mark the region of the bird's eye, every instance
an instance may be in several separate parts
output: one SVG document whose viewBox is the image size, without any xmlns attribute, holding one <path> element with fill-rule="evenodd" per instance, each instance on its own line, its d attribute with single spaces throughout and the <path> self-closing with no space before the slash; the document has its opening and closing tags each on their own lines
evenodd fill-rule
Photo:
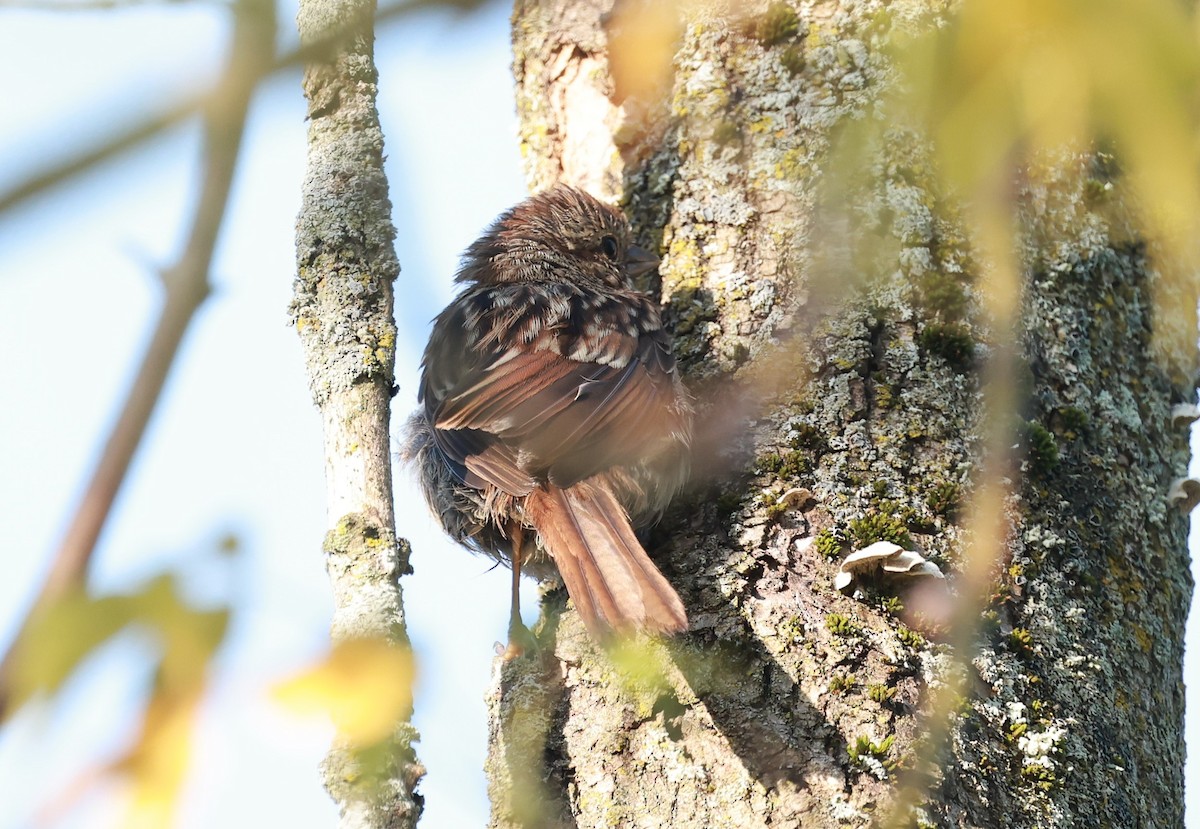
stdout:
<svg viewBox="0 0 1200 829">
<path fill-rule="evenodd" d="M 605 256 L 612 261 L 617 261 L 619 250 L 617 240 L 612 236 L 604 236 L 601 240 L 601 249 Z"/>
</svg>

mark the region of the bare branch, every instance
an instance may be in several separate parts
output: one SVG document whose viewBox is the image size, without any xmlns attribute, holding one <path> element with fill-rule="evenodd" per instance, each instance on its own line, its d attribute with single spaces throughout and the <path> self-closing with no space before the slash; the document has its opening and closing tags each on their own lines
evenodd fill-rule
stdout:
<svg viewBox="0 0 1200 829">
<path fill-rule="evenodd" d="M 208 274 L 214 247 L 225 213 L 231 182 L 235 171 L 251 94 L 262 73 L 260 65 L 270 53 L 275 29 L 273 6 L 269 0 L 240 0 L 228 66 L 205 108 L 204 160 L 200 193 L 188 241 L 177 262 L 164 272 L 165 299 L 158 324 L 143 357 L 143 361 L 77 511 L 67 531 L 30 615 L 36 614 L 71 589 L 83 586 L 95 545 L 150 418 L 190 320 L 209 292 Z M 0 719 L 5 718 L 8 679 L 27 621 L 0 665 Z"/>
<path fill-rule="evenodd" d="M 396 537 L 391 471 L 390 405 L 393 392 L 396 330 L 393 312 L 393 282 L 399 273 L 383 158 L 384 142 L 376 105 L 378 75 L 374 62 L 374 0 L 302 0 L 297 22 L 304 43 L 319 44 L 303 78 L 309 122 L 307 166 L 297 230 L 297 271 L 291 312 L 306 356 L 310 386 L 323 420 L 329 529 L 323 543 L 334 600 L 332 635 L 337 644 L 364 638 L 379 639 L 405 649 L 408 644 L 399 576 L 409 571 L 409 545 Z M 409 706 L 398 712 L 391 731 L 377 746 L 363 747 L 347 723 L 339 723 L 339 737 L 323 765 L 325 785 L 342 813 L 342 827 L 358 829 L 412 829 L 421 813 L 421 801 L 414 789 L 423 772 L 412 746 L 416 738 Z M 346 33 L 330 49 L 329 31 Z"/>
<path fill-rule="evenodd" d="M 217 104 L 222 92 L 220 83 L 216 88 L 192 94 L 161 109 L 126 125 L 121 129 L 72 155 L 54 162 L 0 193 L 0 217 L 38 195 L 103 162 L 118 156 L 182 123 L 190 117 Z M 249 89 L 266 77 L 314 61 L 328 58 L 332 48 L 352 30 L 348 25 L 337 25 L 319 37 L 257 66 L 248 66 L 246 71 L 251 72 L 242 81 Z M 414 2 L 396 3 L 380 8 L 375 17 L 377 22 L 398 18 L 402 15 L 428 8 L 445 6 L 464 12 L 479 7 L 481 0 L 452 3 L 433 0 L 414 0 Z"/>
<path fill-rule="evenodd" d="M 27 11 L 41 11 L 53 13 L 64 12 L 74 12 L 103 11 L 130 8 L 140 6 L 163 3 L 165 0 L 0 0 L 0 9 L 17 9 Z M 193 0 L 166 0 L 166 2 L 180 5 Z M 199 2 L 215 2 L 215 0 L 199 0 Z"/>
</svg>

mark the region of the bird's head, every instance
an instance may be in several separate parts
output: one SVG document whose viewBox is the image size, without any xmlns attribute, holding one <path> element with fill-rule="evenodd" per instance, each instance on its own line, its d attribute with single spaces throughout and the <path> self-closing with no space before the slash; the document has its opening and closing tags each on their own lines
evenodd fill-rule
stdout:
<svg viewBox="0 0 1200 829">
<path fill-rule="evenodd" d="M 456 280 L 490 284 L 521 282 L 578 282 L 598 287 L 631 288 L 630 279 L 657 267 L 658 259 L 631 242 L 630 225 L 620 211 L 575 188 L 561 184 L 529 198 L 503 214 L 465 253 Z"/>
</svg>

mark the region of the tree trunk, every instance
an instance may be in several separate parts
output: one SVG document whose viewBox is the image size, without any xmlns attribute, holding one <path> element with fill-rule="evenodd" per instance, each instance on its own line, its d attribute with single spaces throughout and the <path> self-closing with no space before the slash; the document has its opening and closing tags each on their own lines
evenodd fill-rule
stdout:
<svg viewBox="0 0 1200 829">
<path fill-rule="evenodd" d="M 324 423 L 329 529 L 323 545 L 334 598 L 333 639 L 338 644 L 366 638 L 408 648 L 399 576 L 410 571 L 408 545 L 396 536 L 393 502 L 389 423 L 394 381 L 396 328 L 393 313 L 393 284 L 399 269 L 393 246 L 395 234 L 383 165 L 383 138 L 376 107 L 377 73 L 374 64 L 374 0 L 302 0 L 297 21 L 304 44 L 311 45 L 345 31 L 328 49 L 328 59 L 310 62 L 303 77 L 309 117 L 308 165 L 297 229 L 297 275 L 291 312 L 305 352 L 312 391 Z M 416 825 L 422 805 L 414 789 L 423 772 L 412 747 L 417 735 L 405 716 L 389 739 L 374 747 L 355 746 L 340 737 L 323 766 L 325 786 L 340 808 L 343 829 L 409 829 Z"/>
<path fill-rule="evenodd" d="M 686 636 L 612 653 L 597 648 L 557 591 L 548 594 L 540 627 L 541 657 L 499 665 L 489 699 L 492 826 L 863 827 L 888 810 L 904 769 L 927 776 L 914 820 L 938 826 L 1182 826 L 1182 638 L 1190 593 L 1183 514 L 1166 499 L 1171 480 L 1187 468 L 1186 432 L 1172 408 L 1192 399 L 1193 323 L 1169 326 L 1153 299 L 1159 277 L 1126 224 L 1103 157 L 1073 158 L 1018 184 L 1023 250 L 1021 468 L 1006 505 L 1009 526 L 944 756 L 930 757 L 922 741 L 929 699 L 955 661 L 934 622 L 904 613 L 885 584 L 848 598 L 833 587 L 839 562 L 848 552 L 885 539 L 919 551 L 955 581 L 967 537 L 961 517 L 979 470 L 981 371 L 989 335 L 978 314 L 979 281 L 987 274 L 935 184 L 921 137 L 895 130 L 878 146 L 869 185 L 848 204 L 819 211 L 831 139 L 855 118 L 879 118 L 878 95 L 892 78 L 883 47 L 896 27 L 922 28 L 939 2 L 774 4 L 737 19 L 689 5 L 675 22 L 656 4 L 625 0 L 518 0 L 514 16 L 515 73 L 523 143 L 533 190 L 562 179 L 624 204 L 643 243 L 662 252 L 661 294 L 680 360 L 710 424 L 697 452 L 698 482 L 649 538 L 648 548 L 685 600 L 692 625 Z M 623 41 L 648 33 L 651 19 L 676 38 L 667 75 L 611 61 Z"/>
</svg>

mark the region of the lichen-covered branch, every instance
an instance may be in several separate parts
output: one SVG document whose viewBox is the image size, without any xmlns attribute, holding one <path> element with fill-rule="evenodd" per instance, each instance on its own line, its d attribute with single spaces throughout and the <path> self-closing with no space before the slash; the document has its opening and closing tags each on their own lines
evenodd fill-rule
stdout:
<svg viewBox="0 0 1200 829">
<path fill-rule="evenodd" d="M 833 589 L 838 563 L 848 553 L 884 539 L 917 551 L 956 584 L 968 541 L 964 513 L 980 486 L 982 377 L 995 340 L 979 309 L 990 272 L 955 205 L 941 193 L 929 142 L 882 102 L 895 75 L 884 47 L 899 30 L 922 30 L 946 10 L 937 0 L 737 4 L 679 4 L 670 77 L 630 93 L 609 72 L 612 54 L 635 27 L 641 0 L 521 0 L 514 14 L 514 63 L 523 147 L 535 189 L 561 178 L 623 202 L 643 243 L 661 251 L 661 295 L 680 359 L 705 413 L 704 478 L 649 538 L 648 549 L 683 596 L 693 625 L 686 636 L 636 649 L 632 659 L 598 649 L 554 593 L 544 611 L 540 658 L 499 665 L 490 701 L 493 826 L 866 826 L 890 808 L 899 778 L 922 785 L 917 811 L 904 819 L 939 826 L 1179 826 L 1182 819 L 1182 635 L 1189 593 L 1182 513 L 1167 506 L 1167 485 L 1187 467 L 1186 434 L 1172 425 L 1171 407 L 1195 395 L 1185 380 L 1194 351 L 1187 325 L 1163 325 L 1154 261 L 1137 239 L 1111 166 L 1095 155 L 1065 155 L 1023 175 L 1012 195 L 1023 285 L 1015 397 L 1028 401 L 1009 416 L 1021 447 L 1001 516 L 1007 523 L 973 654 L 953 650 L 935 618 L 940 594 L 874 583 L 852 598 Z M 883 122 L 850 184 L 830 189 L 834 138 L 862 120 Z M 924 728 L 932 693 L 954 670 L 966 693 L 951 713 L 946 757 L 929 757 Z M 545 806 L 535 816 L 514 806 L 535 797 Z"/>
<path fill-rule="evenodd" d="M 304 80 L 309 120 L 308 165 L 297 231 L 297 276 L 291 313 L 305 350 L 311 388 L 324 423 L 329 529 L 323 544 L 334 597 L 333 638 L 338 641 L 370 636 L 407 646 L 399 576 L 409 571 L 407 543 L 397 538 L 393 509 L 389 425 L 394 368 L 393 282 L 399 270 L 394 251 L 387 182 L 383 170 L 383 139 L 376 108 L 377 75 L 373 60 L 373 1 L 304 0 L 297 21 L 304 42 L 319 41 L 329 30 L 350 32 L 329 60 L 308 65 Z M 421 804 L 413 789 L 423 772 L 411 747 L 416 734 L 407 722 L 400 722 L 390 741 L 365 755 L 342 743 L 333 748 L 324 766 L 326 787 L 342 809 L 342 827 L 415 827 Z"/>
</svg>

